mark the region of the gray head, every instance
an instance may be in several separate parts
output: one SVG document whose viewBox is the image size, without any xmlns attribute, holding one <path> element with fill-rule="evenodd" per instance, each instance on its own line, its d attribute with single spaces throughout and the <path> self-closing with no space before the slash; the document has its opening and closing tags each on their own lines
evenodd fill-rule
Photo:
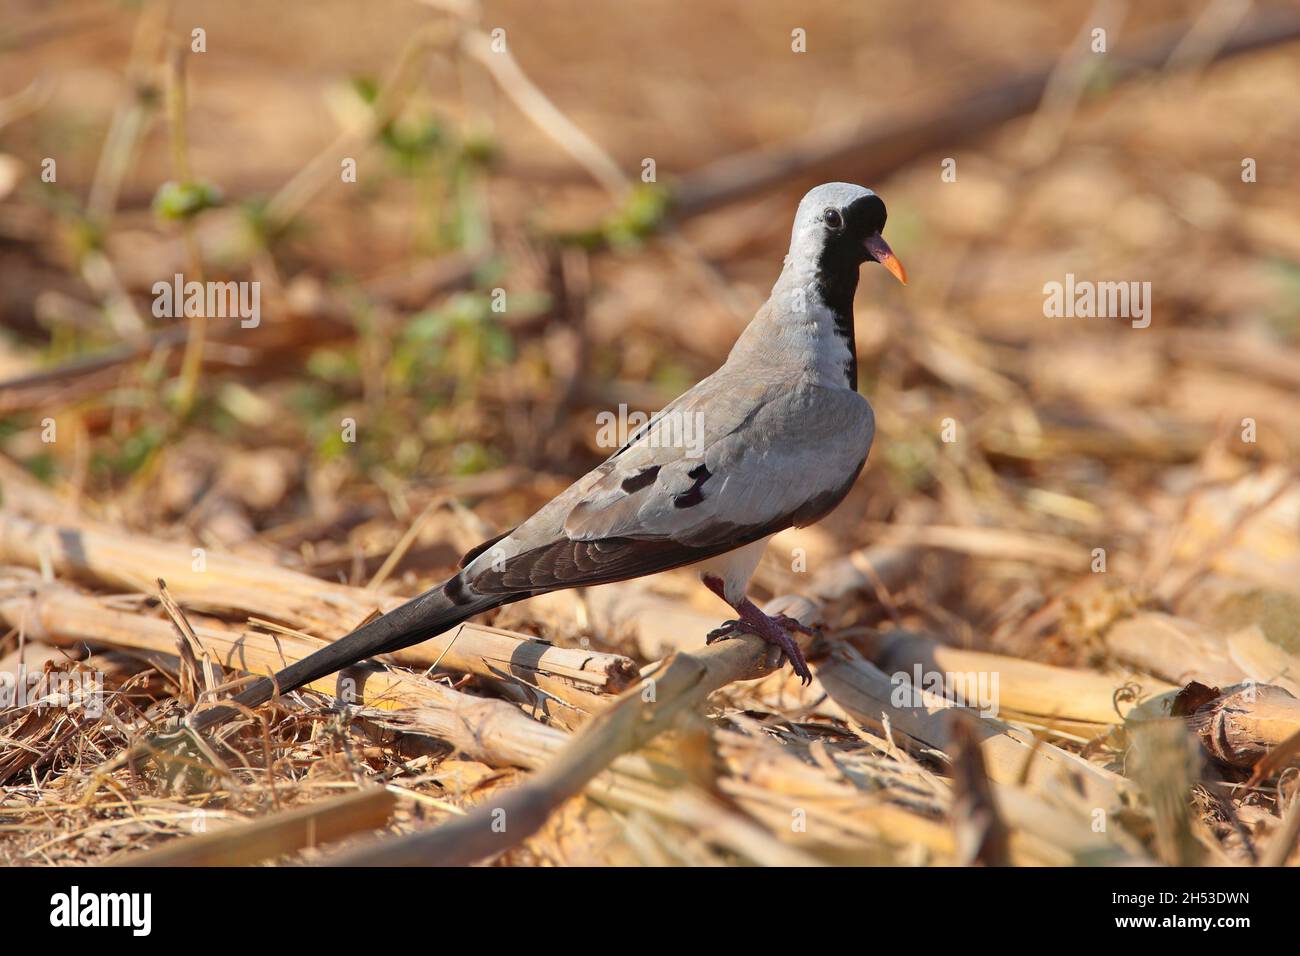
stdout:
<svg viewBox="0 0 1300 956">
<path fill-rule="evenodd" d="M 866 261 L 880 262 L 901 282 L 906 283 L 906 272 L 881 235 L 887 216 L 884 202 L 870 190 L 854 184 L 835 182 L 818 186 L 808 192 L 798 206 L 792 231 L 789 260 L 796 268 L 816 274 L 824 280 L 834 281 L 851 273 L 855 285 L 857 268 Z"/>
</svg>

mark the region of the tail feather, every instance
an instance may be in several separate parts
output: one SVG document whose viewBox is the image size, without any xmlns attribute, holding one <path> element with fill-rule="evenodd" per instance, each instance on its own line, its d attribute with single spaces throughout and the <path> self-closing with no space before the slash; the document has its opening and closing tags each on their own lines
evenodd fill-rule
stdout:
<svg viewBox="0 0 1300 956">
<path fill-rule="evenodd" d="M 473 600 L 454 602 L 448 595 L 450 584 L 462 585 L 453 592 L 463 594 L 463 583 L 455 577 L 367 623 L 331 644 L 277 672 L 273 678 L 260 678 L 233 698 L 233 702 L 244 707 L 255 707 L 269 700 L 277 693 L 286 693 L 373 656 L 390 653 L 434 637 L 468 618 L 510 600 L 501 596 L 477 597 Z M 195 714 L 189 723 L 192 729 L 202 731 L 223 723 L 240 713 L 238 706 L 222 705 Z"/>
</svg>

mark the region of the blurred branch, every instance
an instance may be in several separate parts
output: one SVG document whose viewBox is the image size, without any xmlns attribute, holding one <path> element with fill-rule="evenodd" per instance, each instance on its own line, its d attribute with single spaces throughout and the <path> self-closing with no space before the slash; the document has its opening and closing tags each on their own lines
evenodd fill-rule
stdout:
<svg viewBox="0 0 1300 956">
<path fill-rule="evenodd" d="M 151 0 L 142 7 L 133 37 L 127 75 L 130 91 L 128 100 L 116 108 L 95 172 L 87 202 L 87 215 L 92 223 L 102 230 L 112 218 L 125 172 L 156 105 L 157 89 L 151 74 L 162 43 L 171 0 Z"/>
<path fill-rule="evenodd" d="M 633 183 L 610 154 L 565 115 L 523 71 L 506 47 L 494 48 L 491 39 L 479 30 L 471 29 L 463 37 L 462 48 L 466 54 L 482 64 L 509 98 L 535 125 L 573 158 L 605 189 L 616 203 L 625 204 L 632 190 Z M 748 320 L 748 311 L 716 268 L 702 257 L 686 239 L 677 232 L 671 223 L 664 223 L 662 230 L 666 245 L 675 263 L 687 273 L 700 289 L 742 320 Z"/>
<path fill-rule="evenodd" d="M 1057 67 L 1057 58 L 1024 71 L 954 103 L 880 123 L 862 123 L 850 129 L 807 134 L 790 143 L 730 156 L 683 177 L 673 190 L 672 212 L 678 219 L 694 216 L 775 186 L 787 180 L 818 181 L 843 175 L 856 181 L 874 181 L 884 177 L 931 150 L 954 145 L 1037 108 Z M 1131 79 L 1146 70 L 1183 67 L 1197 61 L 1170 58 L 1188 36 L 1187 26 L 1155 30 L 1132 42 L 1133 53 L 1117 52 L 1104 60 L 1107 80 L 1115 82 Z M 1219 61 L 1300 39 L 1300 12 L 1275 10 L 1259 13 L 1240 26 L 1210 55 L 1210 61 Z"/>
<path fill-rule="evenodd" d="M 1283 825 L 1270 844 L 1261 865 L 1272 867 L 1284 866 L 1291 852 L 1295 848 L 1300 837 L 1300 794 L 1294 794 L 1291 799 L 1283 817 Z"/>
<path fill-rule="evenodd" d="M 111 260 L 100 247 L 88 249 L 81 257 L 80 268 L 82 278 L 103 304 L 104 311 L 114 332 L 124 340 L 139 336 L 146 328 L 144 321 L 136 309 L 135 305 L 122 283 Z"/>
<path fill-rule="evenodd" d="M 953 726 L 953 747 L 952 758 L 954 793 L 950 814 L 956 837 L 957 853 L 960 862 L 969 865 L 1005 866 L 1010 864 L 1009 831 L 1001 816 L 985 766 L 975 717 L 964 715 Z"/>
<path fill-rule="evenodd" d="M 1212 0 L 1192 24 L 1170 55 L 1166 65 L 1167 69 L 1185 71 L 1194 73 L 1213 61 L 1216 54 L 1251 11 L 1253 5 L 1252 0 Z"/>
<path fill-rule="evenodd" d="M 178 44 L 168 53 L 167 102 L 170 126 L 173 172 L 180 188 L 188 188 L 193 182 L 188 153 L 186 121 L 186 52 Z M 176 408 L 182 419 L 191 410 L 196 395 L 202 364 L 204 345 L 207 333 L 206 309 L 197 309 L 189 322 L 180 375 L 180 385 Z M 201 253 L 192 214 L 181 218 L 181 226 L 192 280 L 202 285 L 205 280 Z"/>
<path fill-rule="evenodd" d="M 274 233 L 298 216 L 315 195 L 338 175 L 340 157 L 373 141 L 388 122 L 394 118 L 414 82 L 416 70 L 422 55 L 431 49 L 443 47 L 452 41 L 457 28 L 453 22 L 428 23 L 410 37 L 375 99 L 372 110 L 360 128 L 344 130 L 273 196 L 266 206 L 264 222 L 268 231 Z"/>
<path fill-rule="evenodd" d="M 1076 34 L 1074 40 L 1063 52 L 1058 62 L 1046 79 L 1043 94 L 1026 133 L 1026 159 L 1029 165 L 1041 165 L 1056 153 L 1095 73 L 1092 53 L 1089 44 L 1092 29 L 1098 24 L 1105 24 L 1109 44 L 1114 42 L 1128 13 L 1128 3 L 1116 3 L 1111 0 L 1100 0 L 1091 9 Z"/>
<path fill-rule="evenodd" d="M 590 173 L 615 200 L 621 200 L 630 187 L 629 180 L 610 155 L 575 124 L 531 81 L 505 46 L 494 50 L 491 38 L 477 30 L 468 30 L 462 39 L 461 46 L 465 53 L 480 62 L 493 76 L 500 87 L 522 112 Z"/>
<path fill-rule="evenodd" d="M 103 249 L 103 235 L 115 213 L 122 182 L 140 141 L 149 127 L 157 102 L 156 82 L 152 75 L 163 40 L 171 0 L 153 0 L 144 4 L 136 23 L 126 74 L 129 88 L 128 99 L 116 107 L 95 171 L 86 205 L 89 246 L 80 259 L 81 276 L 104 304 L 105 313 L 114 332 L 123 339 L 138 336 L 146 327 L 120 280 L 111 261 Z"/>
<path fill-rule="evenodd" d="M 1154 848 L 1162 863 L 1171 865 L 1191 866 L 1201 859 L 1203 852 L 1194 832 L 1201 827 L 1200 821 L 1194 819 L 1191 810 L 1192 790 L 1199 775 L 1201 758 L 1197 746 L 1181 720 L 1163 719 L 1143 723 L 1134 729 L 1128 759 L 1131 776 L 1143 793 L 1155 830 Z"/>
<path fill-rule="evenodd" d="M 0 413 L 10 414 L 51 403 L 65 405 L 110 388 L 116 379 L 115 369 L 159 350 L 169 350 L 185 343 L 191 334 L 191 326 L 176 324 L 138 336 L 126 336 L 126 344 L 66 362 L 61 365 L 0 380 Z M 265 325 L 256 340 L 239 335 L 240 319 L 217 319 L 209 324 L 208 343 L 202 354 L 205 362 L 216 361 L 224 354 L 215 347 L 220 341 L 239 342 L 239 347 L 257 363 L 291 350 L 296 353 L 326 341 L 355 334 L 355 327 L 345 319 L 342 305 L 330 299 L 317 310 Z M 453 254 L 364 284 L 363 288 L 371 299 L 409 309 L 443 291 L 467 285 L 482 259 Z M 123 290 L 124 305 L 135 309 Z M 110 270 L 105 281 L 115 276 Z"/>
<path fill-rule="evenodd" d="M 53 88 L 39 76 L 19 92 L 0 99 L 0 129 L 11 123 L 40 109 L 49 99 Z"/>
</svg>

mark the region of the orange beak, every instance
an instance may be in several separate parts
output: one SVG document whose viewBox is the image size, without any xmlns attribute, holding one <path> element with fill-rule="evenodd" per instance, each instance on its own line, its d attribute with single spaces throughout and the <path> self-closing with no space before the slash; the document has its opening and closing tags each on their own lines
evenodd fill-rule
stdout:
<svg viewBox="0 0 1300 956">
<path fill-rule="evenodd" d="M 873 259 L 882 265 L 896 278 L 903 284 L 907 284 L 906 270 L 881 235 L 878 233 L 866 239 L 864 245 Z"/>
</svg>

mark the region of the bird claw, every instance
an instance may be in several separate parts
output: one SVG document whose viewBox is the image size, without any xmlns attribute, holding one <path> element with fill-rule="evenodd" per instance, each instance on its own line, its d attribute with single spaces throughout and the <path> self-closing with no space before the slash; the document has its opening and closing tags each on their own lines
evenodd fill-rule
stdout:
<svg viewBox="0 0 1300 956">
<path fill-rule="evenodd" d="M 816 635 L 820 633 L 820 627 L 806 625 L 798 620 L 783 613 L 771 616 L 771 620 L 784 629 L 811 636 Z"/>
<path fill-rule="evenodd" d="M 780 657 L 774 665 L 778 667 L 787 660 L 805 686 L 811 683 L 812 676 L 801 650 L 788 632 L 792 630 L 800 633 L 815 634 L 815 630 L 784 614 L 773 616 L 763 615 L 761 620 L 740 619 L 728 621 L 706 634 L 706 644 L 731 638 L 740 633 L 749 633 L 760 637 L 780 652 Z"/>
<path fill-rule="evenodd" d="M 789 661 L 793 670 L 800 677 L 802 685 L 806 686 L 812 683 L 812 676 L 802 652 L 797 644 L 784 628 L 774 620 L 773 623 L 777 625 L 774 629 L 778 636 L 774 638 L 762 635 L 781 649 L 785 658 Z"/>
<path fill-rule="evenodd" d="M 706 634 L 706 644 L 711 645 L 717 641 L 732 638 L 738 633 L 749 633 L 762 636 L 758 629 L 747 622 L 740 620 L 729 620 Z"/>
</svg>

